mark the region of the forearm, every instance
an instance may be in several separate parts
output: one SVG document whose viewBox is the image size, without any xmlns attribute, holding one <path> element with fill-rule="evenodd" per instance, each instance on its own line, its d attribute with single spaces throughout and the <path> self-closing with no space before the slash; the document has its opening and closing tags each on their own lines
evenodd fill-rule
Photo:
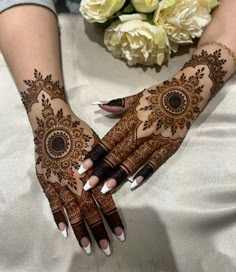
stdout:
<svg viewBox="0 0 236 272">
<path fill-rule="evenodd" d="M 0 14 L 0 48 L 12 74 L 15 82 L 20 93 L 24 92 L 29 87 L 23 82 L 26 80 L 34 80 L 33 75 L 36 68 L 43 76 L 52 75 L 52 81 L 59 81 L 59 85 L 63 86 L 63 80 L 61 63 L 60 52 L 59 33 L 57 19 L 55 15 L 48 9 L 43 7 L 32 5 L 21 5 L 9 9 Z M 64 97 L 64 91 L 62 88 L 61 91 Z M 35 111 L 39 110 L 39 108 L 35 107 Z"/>
</svg>

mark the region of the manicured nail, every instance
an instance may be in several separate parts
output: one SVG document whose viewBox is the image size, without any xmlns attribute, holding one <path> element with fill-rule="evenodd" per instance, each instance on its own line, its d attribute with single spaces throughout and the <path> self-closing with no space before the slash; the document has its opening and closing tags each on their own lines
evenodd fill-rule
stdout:
<svg viewBox="0 0 236 272">
<path fill-rule="evenodd" d="M 131 183 L 132 182 L 134 181 L 133 177 L 128 177 L 128 179 Z"/>
<path fill-rule="evenodd" d="M 89 179 L 84 186 L 83 189 L 86 191 L 90 190 L 92 187 L 89 182 Z"/>
<path fill-rule="evenodd" d="M 64 237 L 67 238 L 68 235 L 67 230 L 66 228 L 65 230 L 61 232 Z"/>
<path fill-rule="evenodd" d="M 111 250 L 109 244 L 108 247 L 106 249 L 102 249 L 105 254 L 105 255 L 110 256 L 111 254 Z"/>
<path fill-rule="evenodd" d="M 121 235 L 117 236 L 118 239 L 122 242 L 126 241 L 125 240 L 125 235 L 123 231 L 122 231 Z"/>
<path fill-rule="evenodd" d="M 64 237 L 67 238 L 68 234 L 67 231 L 67 227 L 64 223 L 60 223 L 59 222 L 58 227 Z"/>
<path fill-rule="evenodd" d="M 90 255 L 92 251 L 91 249 L 91 245 L 89 242 L 88 246 L 84 247 L 83 248 L 87 255 Z"/>
<path fill-rule="evenodd" d="M 80 174 L 84 174 L 87 170 L 87 169 L 83 167 L 83 164 L 82 164 L 79 169 L 78 172 Z"/>
<path fill-rule="evenodd" d="M 132 183 L 130 187 L 131 189 L 135 189 L 136 188 L 143 182 L 144 178 L 141 176 L 137 177 L 136 177 Z"/>
<path fill-rule="evenodd" d="M 105 183 L 101 190 L 101 193 L 105 194 L 111 190 L 112 189 L 108 187 L 107 184 L 108 183 Z"/>
<path fill-rule="evenodd" d="M 107 104 L 107 101 L 96 101 L 91 103 L 93 104 L 91 105 L 102 105 Z"/>
</svg>

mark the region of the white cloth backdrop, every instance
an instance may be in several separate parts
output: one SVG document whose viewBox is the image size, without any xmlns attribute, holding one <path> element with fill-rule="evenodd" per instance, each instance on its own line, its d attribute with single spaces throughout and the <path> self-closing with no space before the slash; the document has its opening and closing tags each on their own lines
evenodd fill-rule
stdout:
<svg viewBox="0 0 236 272">
<path fill-rule="evenodd" d="M 36 179 L 34 169 L 34 149 L 32 135 L 26 114 L 15 86 L 2 56 L 0 56 L 0 272 L 7 272 L 131 272 L 231 272 L 236 271 L 236 119 L 236 77 L 232 78 L 204 111 L 191 129 L 181 148 L 144 186 L 133 192 L 129 188 L 130 184 L 126 183 L 114 197 L 125 221 L 127 239 L 126 243 L 121 243 L 112 235 L 113 255 L 108 258 L 96 246 L 94 254 L 90 257 L 86 256 L 79 247 L 71 231 L 68 239 L 64 239 L 55 226 L 47 201 Z M 172 59 L 167 67 L 163 67 L 160 71 L 153 68 L 128 68 L 125 63 L 112 57 L 102 45 L 102 29 L 83 21 L 79 15 L 60 15 L 63 65 L 68 98 L 75 112 L 86 121 L 102 136 L 118 121 L 94 106 L 90 102 L 129 95 L 149 86 L 166 79 L 177 71 L 190 56 L 192 49 Z"/>
</svg>

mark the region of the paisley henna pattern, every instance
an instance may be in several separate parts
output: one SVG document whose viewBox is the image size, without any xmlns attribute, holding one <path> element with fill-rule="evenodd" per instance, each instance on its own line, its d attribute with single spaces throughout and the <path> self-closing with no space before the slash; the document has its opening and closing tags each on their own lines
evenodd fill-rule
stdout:
<svg viewBox="0 0 236 272">
<path fill-rule="evenodd" d="M 101 202 L 102 195 L 100 191 L 94 191 L 93 193 L 82 191 L 86 176 L 80 176 L 77 171 L 84 157 L 99 140 L 96 134 L 85 123 L 75 116 L 69 107 L 65 99 L 64 88 L 59 86 L 59 82 L 53 82 L 51 75 L 44 77 L 36 69 L 34 73 L 35 80 L 28 80 L 24 82 L 30 87 L 25 91 L 21 93 L 23 102 L 28 113 L 33 127 L 36 158 L 36 173 L 39 181 L 49 201 L 52 212 L 57 225 L 61 222 L 67 223 L 65 216 L 64 209 L 65 209 L 71 225 L 79 242 L 83 236 L 90 238 L 84 222 L 86 220 L 98 242 L 102 239 L 109 239 L 102 220 L 96 201 L 102 205 L 105 216 L 112 211 L 115 215 L 114 222 L 121 222 L 119 215 L 117 211 L 111 195 L 107 195 Z M 111 223 L 112 231 L 114 231 L 115 225 Z M 123 227 L 122 222 L 119 226 Z"/>
<path fill-rule="evenodd" d="M 222 49 L 217 48 L 214 52 L 209 52 L 202 48 L 201 52 L 195 54 L 190 61 L 185 64 L 182 70 L 171 79 L 137 94 L 123 117 L 105 136 L 98 145 L 86 157 L 93 159 L 92 154 L 96 154 L 96 149 L 103 147 L 104 151 L 102 155 L 96 157 L 96 161 L 103 160 L 94 170 L 93 175 L 100 179 L 104 178 L 109 170 L 109 178 L 115 179 L 118 184 L 130 175 L 134 174 L 139 168 L 145 165 L 136 176 L 140 174 L 145 178 L 151 174 L 158 168 L 171 156 L 176 152 L 186 135 L 193 122 L 197 117 L 224 82 L 227 72 L 225 69 L 226 59 L 222 58 Z M 125 106 L 124 98 L 107 103 L 114 106 Z"/>
</svg>

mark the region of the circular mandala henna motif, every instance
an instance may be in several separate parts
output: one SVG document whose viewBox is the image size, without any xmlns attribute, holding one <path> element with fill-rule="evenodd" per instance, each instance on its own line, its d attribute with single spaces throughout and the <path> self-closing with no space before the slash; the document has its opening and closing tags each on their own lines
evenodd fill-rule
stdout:
<svg viewBox="0 0 236 272">
<path fill-rule="evenodd" d="M 163 105 L 165 108 L 165 110 L 173 114 L 177 114 L 175 115 L 182 114 L 186 110 L 188 102 L 188 98 L 185 93 L 181 90 L 174 89 L 174 90 L 169 91 L 163 95 Z"/>
<path fill-rule="evenodd" d="M 145 111 L 151 110 L 150 114 L 144 124 L 144 129 L 149 128 L 155 121 L 157 124 L 157 130 L 163 126 L 166 128 L 171 128 L 172 134 L 176 132 L 178 128 L 182 129 L 185 127 L 189 128 L 191 123 L 194 118 L 194 114 L 200 112 L 199 104 L 203 99 L 200 94 L 202 91 L 201 87 L 199 87 L 199 76 L 193 76 L 188 79 L 183 75 L 180 79 L 174 78 L 170 81 L 166 81 L 163 85 L 154 90 L 147 90 L 151 94 L 146 98 L 149 105 L 141 109 Z"/>
<path fill-rule="evenodd" d="M 78 162 L 82 160 L 87 152 L 88 144 L 92 137 L 89 135 L 84 134 L 83 128 L 80 126 L 80 121 L 73 121 L 71 115 L 63 116 L 63 110 L 58 111 L 57 115 L 54 114 L 53 109 L 49 110 L 50 106 L 46 105 L 43 110 L 43 119 L 38 120 L 38 127 L 35 133 L 35 137 L 36 153 L 38 154 L 37 163 L 41 163 L 41 167 L 47 169 L 47 177 L 49 178 L 52 173 L 58 176 L 59 180 L 68 179 L 67 171 L 69 173 L 72 168 L 76 166 Z M 45 113 L 51 112 L 50 115 Z"/>
<path fill-rule="evenodd" d="M 51 131 L 46 137 L 44 141 L 45 141 L 46 149 L 48 156 L 52 158 L 53 159 L 60 159 L 66 156 L 70 151 L 72 144 L 71 136 L 70 135 L 67 131 L 63 130 L 58 130 L 56 131 Z"/>
</svg>

